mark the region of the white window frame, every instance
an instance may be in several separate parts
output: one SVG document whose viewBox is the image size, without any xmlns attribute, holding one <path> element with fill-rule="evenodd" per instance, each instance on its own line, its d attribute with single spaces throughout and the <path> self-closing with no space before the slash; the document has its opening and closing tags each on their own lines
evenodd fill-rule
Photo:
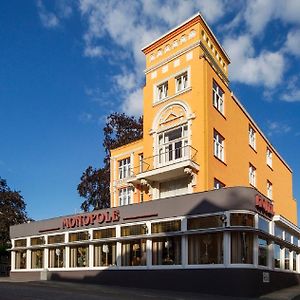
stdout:
<svg viewBox="0 0 300 300">
<path fill-rule="evenodd" d="M 118 161 L 119 169 L 119 179 L 124 179 L 130 177 L 131 169 L 131 164 L 130 157 L 128 157 L 124 159 Z"/>
<path fill-rule="evenodd" d="M 273 199 L 273 185 L 268 179 L 267 181 L 267 196 L 269 199 Z"/>
<path fill-rule="evenodd" d="M 214 189 L 217 190 L 215 189 L 220 189 L 225 187 L 225 184 L 218 180 L 219 179 L 214 178 Z"/>
<path fill-rule="evenodd" d="M 162 100 L 168 97 L 168 81 L 164 81 L 163 83 L 157 85 L 156 88 L 156 96 L 155 98 L 157 102 Z"/>
<path fill-rule="evenodd" d="M 175 89 L 176 93 L 186 90 L 189 86 L 189 82 L 190 76 L 188 70 L 186 70 L 179 74 L 180 75 L 175 76 Z"/>
<path fill-rule="evenodd" d="M 218 158 L 219 159 L 224 162 L 224 151 L 225 139 L 218 131 L 214 130 L 214 156 Z"/>
<path fill-rule="evenodd" d="M 267 147 L 266 154 L 266 162 L 269 167 L 272 167 L 272 152 L 269 147 Z"/>
<path fill-rule="evenodd" d="M 118 194 L 119 202 L 119 206 L 122 206 L 127 205 L 132 203 L 132 188 L 130 187 L 126 187 L 124 188 L 120 188 L 119 191 L 119 196 Z"/>
<path fill-rule="evenodd" d="M 217 83 L 217 82 L 213 80 L 213 105 L 220 113 L 224 114 L 224 92 Z"/>
<path fill-rule="evenodd" d="M 252 186 L 256 187 L 256 168 L 251 164 L 249 164 L 249 182 Z"/>
<path fill-rule="evenodd" d="M 250 124 L 249 126 L 249 144 L 252 148 L 256 150 L 256 132 Z"/>
</svg>

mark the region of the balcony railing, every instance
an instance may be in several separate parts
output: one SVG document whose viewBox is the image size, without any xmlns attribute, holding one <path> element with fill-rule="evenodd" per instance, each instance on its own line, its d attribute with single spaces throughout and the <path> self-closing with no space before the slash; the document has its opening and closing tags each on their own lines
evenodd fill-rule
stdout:
<svg viewBox="0 0 300 300">
<path fill-rule="evenodd" d="M 193 147 L 189 145 L 184 146 L 176 148 L 172 150 L 168 150 L 147 158 L 144 158 L 140 163 L 140 165 L 132 169 L 131 170 L 131 177 L 135 177 L 140 174 L 157 169 L 168 166 L 175 165 L 180 162 L 187 161 L 191 161 L 195 162 L 197 157 L 197 150 Z"/>
</svg>

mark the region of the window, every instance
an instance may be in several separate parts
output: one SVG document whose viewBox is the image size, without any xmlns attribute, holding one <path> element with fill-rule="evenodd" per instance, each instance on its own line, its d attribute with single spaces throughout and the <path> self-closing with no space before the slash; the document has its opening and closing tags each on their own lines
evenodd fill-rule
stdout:
<svg viewBox="0 0 300 300">
<path fill-rule="evenodd" d="M 27 241 L 26 243 L 26 239 L 18 239 L 20 240 L 15 240 L 15 244 L 14 242 L 15 247 L 26 247 Z"/>
<path fill-rule="evenodd" d="M 194 218 L 189 218 L 187 221 L 187 226 L 188 230 L 199 229 L 214 228 L 223 227 L 222 215 L 216 215 L 214 216 L 206 216 Z"/>
<path fill-rule="evenodd" d="M 130 176 L 130 159 L 129 157 L 119 161 L 119 179 L 123 179 L 126 178 Z"/>
<path fill-rule="evenodd" d="M 250 126 L 249 127 L 249 145 L 254 149 L 256 149 L 256 133 L 254 129 Z"/>
<path fill-rule="evenodd" d="M 132 203 L 131 196 L 132 188 L 128 187 L 124 188 L 121 188 L 119 191 L 119 204 L 120 206 L 125 205 L 131 204 Z"/>
<path fill-rule="evenodd" d="M 274 266 L 275 268 L 279 268 L 281 267 L 280 264 L 280 255 L 281 249 L 279 245 L 278 244 L 274 244 Z"/>
<path fill-rule="evenodd" d="M 273 191 L 272 184 L 271 182 L 267 180 L 267 197 L 270 199 L 272 199 L 272 194 L 273 196 L 272 189 Z"/>
<path fill-rule="evenodd" d="M 44 253 L 43 249 L 36 249 L 31 251 L 31 267 L 32 269 L 39 268 L 43 268 L 43 263 Z"/>
<path fill-rule="evenodd" d="M 188 72 L 186 71 L 175 78 L 176 92 L 179 92 L 187 88 L 188 86 Z"/>
<path fill-rule="evenodd" d="M 224 161 L 224 139 L 215 129 L 214 131 L 214 153 L 215 157 L 216 157 L 222 161 Z"/>
<path fill-rule="evenodd" d="M 167 81 L 157 86 L 157 101 L 159 101 L 167 97 L 168 95 L 168 83 Z"/>
<path fill-rule="evenodd" d="M 267 147 L 266 156 L 266 162 L 268 166 L 272 167 L 272 151 L 268 148 Z"/>
<path fill-rule="evenodd" d="M 267 266 L 268 264 L 268 244 L 267 240 L 263 239 L 259 237 L 258 240 L 258 264 L 263 266 Z"/>
<path fill-rule="evenodd" d="M 163 237 L 161 238 L 157 238 L 153 239 L 152 244 L 152 264 L 155 265 L 177 265 L 181 264 L 181 237 Z"/>
<path fill-rule="evenodd" d="M 214 80 L 213 83 L 213 105 L 217 110 L 223 114 L 224 114 L 224 93 L 223 91 Z"/>
<path fill-rule="evenodd" d="M 223 264 L 223 233 L 212 233 L 210 234 L 206 234 L 188 235 L 188 264 Z"/>
<path fill-rule="evenodd" d="M 15 269 L 26 269 L 26 250 L 17 250 L 19 251 L 15 251 Z"/>
<path fill-rule="evenodd" d="M 276 232 L 274 232 L 276 237 L 278 237 L 282 239 L 283 239 L 283 229 L 276 224 L 275 223 L 275 227 L 274 231 Z"/>
<path fill-rule="evenodd" d="M 233 226 L 245 226 L 254 227 L 254 215 L 250 214 L 238 213 L 231 213 L 230 216 L 230 225 Z"/>
<path fill-rule="evenodd" d="M 252 233 L 246 232 L 232 232 L 231 235 L 231 263 L 236 264 L 253 264 L 253 237 Z"/>
<path fill-rule="evenodd" d="M 64 243 L 65 239 L 65 235 L 63 234 L 60 235 L 48 236 L 48 244 Z"/>
<path fill-rule="evenodd" d="M 258 227 L 259 229 L 269 233 L 269 221 L 268 221 L 265 219 L 259 216 L 258 217 Z"/>
<path fill-rule="evenodd" d="M 220 181 L 215 178 L 214 181 L 214 189 L 220 189 L 225 187 L 225 184 L 224 184 Z"/>
<path fill-rule="evenodd" d="M 37 237 L 35 238 L 31 238 L 31 244 L 32 246 L 37 245 L 41 245 L 45 244 L 45 240 L 44 237 Z"/>
<path fill-rule="evenodd" d="M 253 186 L 255 187 L 256 185 L 256 169 L 251 163 L 249 166 L 249 183 Z"/>
<path fill-rule="evenodd" d="M 134 240 L 126 241 L 122 242 L 122 266 L 141 266 L 146 265 L 146 240 L 142 239 L 136 239 L 138 240 Z"/>
<path fill-rule="evenodd" d="M 116 242 L 110 242 L 108 243 L 96 244 L 94 248 L 94 265 L 95 267 L 102 266 L 107 266 L 116 265 Z"/>
<path fill-rule="evenodd" d="M 72 242 L 76 241 L 89 240 L 89 235 L 88 231 L 82 231 L 80 232 L 70 233 L 69 236 L 69 241 Z"/>
<path fill-rule="evenodd" d="M 59 247 L 57 248 L 50 248 L 49 251 L 49 267 L 52 268 L 60 268 L 64 267 L 65 253 L 65 247 Z"/>
<path fill-rule="evenodd" d="M 296 271 L 297 267 L 297 254 L 294 250 L 293 253 L 292 257 L 293 255 L 292 263 L 292 270 L 295 271 Z"/>
<path fill-rule="evenodd" d="M 162 165 L 169 164 L 175 161 L 180 159 L 187 158 L 189 154 L 188 141 L 188 125 L 184 125 L 162 133 L 158 137 L 158 159 L 157 164 Z"/>
<path fill-rule="evenodd" d="M 114 228 L 104 228 L 106 229 L 102 229 L 93 231 L 93 237 L 94 239 L 111 238 L 116 236 L 116 229 Z"/>
<path fill-rule="evenodd" d="M 143 235 L 147 233 L 147 228 L 146 224 L 137 224 L 139 225 L 125 226 L 121 227 L 121 236 L 126 236 L 139 235 Z"/>
<path fill-rule="evenodd" d="M 70 247 L 70 266 L 71 268 L 78 267 L 88 267 L 88 261 L 89 247 L 86 245 L 82 246 L 80 246 Z"/>
<path fill-rule="evenodd" d="M 173 220 L 175 221 L 171 221 L 159 222 L 151 224 L 151 232 L 154 233 L 172 232 L 179 231 L 181 230 L 181 221 L 179 220 Z"/>
<path fill-rule="evenodd" d="M 291 269 L 290 268 L 290 250 L 286 248 L 284 250 L 285 259 L 284 264 L 284 268 L 287 270 Z"/>
</svg>

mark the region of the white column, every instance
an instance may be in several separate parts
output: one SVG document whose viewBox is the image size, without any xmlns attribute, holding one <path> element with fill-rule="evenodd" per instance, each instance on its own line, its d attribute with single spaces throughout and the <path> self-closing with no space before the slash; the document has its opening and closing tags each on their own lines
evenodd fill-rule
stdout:
<svg viewBox="0 0 300 300">
<path fill-rule="evenodd" d="M 223 235 L 223 256 L 224 262 L 223 262 L 226 268 L 227 267 L 230 265 L 231 257 L 230 259 L 231 251 L 231 247 L 230 232 L 224 232 Z"/>
<path fill-rule="evenodd" d="M 117 242 L 116 247 L 116 261 L 117 267 L 120 267 L 121 265 L 121 242 Z M 116 236 L 117 238 L 120 237 L 121 230 L 120 225 L 117 225 L 116 228 Z"/>
<path fill-rule="evenodd" d="M 15 253 L 16 255 L 15 251 L 11 251 L 11 270 L 14 271 L 15 269 Z"/>
<path fill-rule="evenodd" d="M 152 241 L 151 239 L 147 239 L 146 244 L 147 242 L 146 246 L 147 250 L 147 268 L 151 268 L 152 264 Z M 148 234 L 146 235 L 150 236 L 151 234 L 151 222 L 149 221 L 147 221 L 146 224 L 148 230 Z"/>
<path fill-rule="evenodd" d="M 89 266 L 88 264 L 89 268 L 90 268 L 94 266 L 94 244 L 89 244 Z M 94 239 L 93 238 L 93 231 L 94 230 L 90 229 L 87 231 L 89 232 L 90 240 Z"/>
<path fill-rule="evenodd" d="M 31 269 L 31 250 L 27 249 L 26 252 L 26 269 Z M 30 246 L 30 237 L 27 237 L 27 247 Z"/>
<path fill-rule="evenodd" d="M 69 268 L 70 266 L 70 248 L 71 247 L 67 246 L 65 248 L 65 268 Z M 65 236 L 65 243 L 68 243 L 69 241 L 68 231 L 67 233 L 66 231 Z"/>
<path fill-rule="evenodd" d="M 185 266 L 188 265 L 188 240 L 187 236 L 183 235 L 181 237 L 181 262 L 183 267 L 187 267 Z M 186 232 L 187 230 L 187 219 L 186 217 L 181 220 L 181 231 Z"/>
<path fill-rule="evenodd" d="M 48 267 L 49 255 L 49 250 L 48 248 L 44 248 L 44 260 L 43 265 L 44 269 L 48 269 L 49 265 Z M 49 244 L 48 243 L 48 238 L 45 234 L 45 236 L 42 237 L 44 237 L 45 245 Z"/>
<path fill-rule="evenodd" d="M 268 263 L 267 261 L 268 267 L 269 267 L 273 269 L 274 267 L 273 260 L 274 262 L 274 244 L 273 242 L 269 244 L 268 247 Z"/>
<path fill-rule="evenodd" d="M 258 248 L 259 244 L 258 239 L 258 235 L 254 235 L 253 240 L 253 263 L 256 267 L 258 264 Z"/>
</svg>

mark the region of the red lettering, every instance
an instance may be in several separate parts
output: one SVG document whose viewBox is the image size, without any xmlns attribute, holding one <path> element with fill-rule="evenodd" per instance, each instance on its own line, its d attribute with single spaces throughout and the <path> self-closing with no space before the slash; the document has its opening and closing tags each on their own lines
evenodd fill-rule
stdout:
<svg viewBox="0 0 300 300">
<path fill-rule="evenodd" d="M 85 215 L 84 214 L 83 219 L 84 226 L 88 226 L 91 222 L 91 216 L 87 215 Z"/>
<path fill-rule="evenodd" d="M 115 222 L 119 221 L 120 219 L 120 214 L 119 210 L 114 210 L 113 213 L 113 217 L 112 221 Z"/>
<path fill-rule="evenodd" d="M 105 222 L 105 214 L 99 213 L 97 216 L 97 221 L 99 224 L 103 224 L 101 223 Z"/>
<path fill-rule="evenodd" d="M 76 225 L 76 219 L 71 217 L 70 219 L 69 217 L 69 223 L 71 228 L 74 228 Z"/>
<path fill-rule="evenodd" d="M 106 214 L 106 223 L 110 223 L 112 221 L 112 217 L 109 212 L 109 210 Z"/>
<path fill-rule="evenodd" d="M 91 217 L 91 224 L 93 225 L 97 217 L 97 215 L 96 214 L 92 214 Z"/>
<path fill-rule="evenodd" d="M 270 200 L 263 198 L 259 195 L 256 195 L 255 203 L 256 207 L 264 213 L 268 215 L 273 216 L 274 214 L 273 205 L 271 201 L 270 203 Z"/>
<path fill-rule="evenodd" d="M 68 218 L 64 218 L 66 219 L 63 219 L 63 228 L 68 227 L 66 228 L 70 228 L 70 223 Z"/>
</svg>

